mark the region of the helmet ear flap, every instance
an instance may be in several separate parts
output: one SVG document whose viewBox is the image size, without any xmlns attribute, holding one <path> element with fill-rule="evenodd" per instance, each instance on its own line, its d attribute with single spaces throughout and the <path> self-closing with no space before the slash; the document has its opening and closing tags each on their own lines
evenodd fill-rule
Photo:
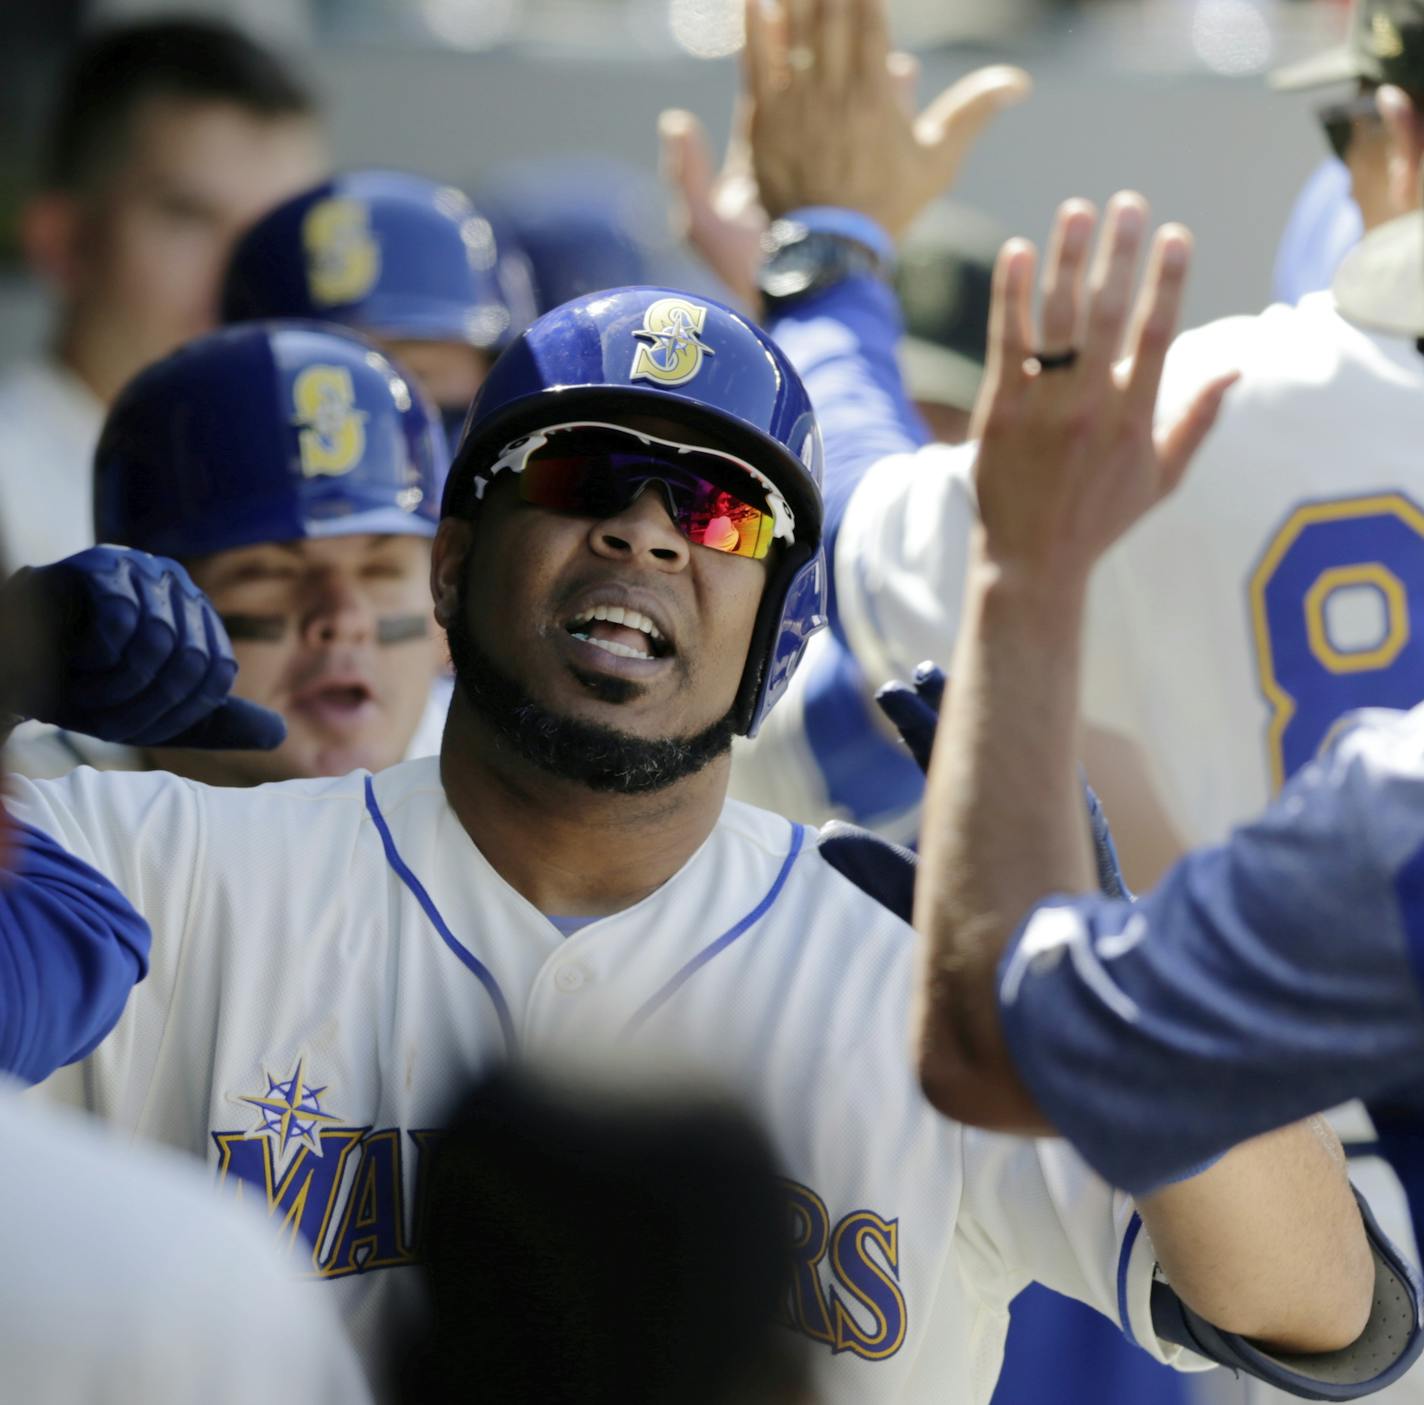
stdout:
<svg viewBox="0 0 1424 1405">
<path fill-rule="evenodd" d="M 824 551 L 793 547 L 784 557 L 768 584 L 759 613 L 737 702 L 736 732 L 750 738 L 755 736 L 770 709 L 784 693 L 812 635 L 827 624 L 827 575 Z"/>
</svg>

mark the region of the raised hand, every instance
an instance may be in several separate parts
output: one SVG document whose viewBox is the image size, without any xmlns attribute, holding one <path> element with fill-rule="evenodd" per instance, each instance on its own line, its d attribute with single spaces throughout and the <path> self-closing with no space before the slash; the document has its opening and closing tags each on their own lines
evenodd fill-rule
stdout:
<svg viewBox="0 0 1424 1405">
<path fill-rule="evenodd" d="M 1154 428 L 1154 411 L 1165 355 L 1176 331 L 1191 252 L 1190 234 L 1178 224 L 1158 229 L 1136 300 L 1131 296 L 1148 220 L 1147 202 L 1137 194 L 1121 193 L 1111 199 L 1091 269 L 1088 263 L 1097 216 L 1089 203 L 1074 199 L 1060 207 L 1045 263 L 1041 315 L 1036 329 L 1032 306 L 1036 251 L 1026 240 L 1009 240 L 996 263 L 986 378 L 975 413 L 974 431 L 981 441 L 975 476 L 986 557 L 993 563 L 1064 584 L 1085 582 L 1092 565 L 1122 533 L 1177 485 L 1213 423 L 1236 372 L 1224 374 L 1204 386 L 1179 420 L 1163 429 Z M 1119 363 L 1126 332 L 1129 360 Z"/>
<path fill-rule="evenodd" d="M 751 100 L 750 151 L 764 209 L 774 218 L 801 205 L 833 205 L 861 211 L 897 238 L 925 206 L 949 189 L 974 142 L 994 115 L 1028 95 L 1031 84 L 1023 70 L 997 65 L 975 71 L 945 90 L 917 116 L 906 100 L 905 64 L 890 52 L 885 0 L 788 0 L 774 8 L 748 0 L 746 83 Z"/>
<path fill-rule="evenodd" d="M 52 675 L 47 685 L 23 687 L 16 705 L 26 715 L 107 740 L 141 746 L 165 745 L 231 749 L 271 749 L 283 741 L 286 726 L 279 714 L 228 694 L 238 668 L 227 635 L 210 603 L 177 562 L 125 548 L 102 546 L 88 549 L 53 565 L 19 572 L 4 588 L 5 608 L 44 619 L 54 641 Z"/>
<path fill-rule="evenodd" d="M 920 68 L 911 55 L 889 51 L 884 0 L 790 0 L 784 5 L 747 0 L 743 79 L 724 162 L 718 170 L 705 130 L 695 115 L 680 108 L 663 112 L 659 122 L 663 173 L 674 195 L 681 233 L 715 273 L 750 308 L 760 304 L 755 279 L 762 258 L 761 241 L 771 219 L 799 207 L 821 204 L 859 210 L 897 236 L 923 207 L 950 187 L 976 136 L 995 113 L 1027 95 L 1031 82 L 1021 70 L 1000 66 L 981 69 L 951 87 L 917 117 L 913 92 Z"/>
</svg>

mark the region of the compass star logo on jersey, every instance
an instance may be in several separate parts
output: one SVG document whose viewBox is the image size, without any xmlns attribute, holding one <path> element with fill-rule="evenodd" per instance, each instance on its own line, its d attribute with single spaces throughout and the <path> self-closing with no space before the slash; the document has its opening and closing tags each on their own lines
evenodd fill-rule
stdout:
<svg viewBox="0 0 1424 1405">
<path fill-rule="evenodd" d="M 644 379 L 666 387 L 687 383 L 700 372 L 705 356 L 715 355 L 715 350 L 700 340 L 709 309 L 682 298 L 670 297 L 656 300 L 645 310 L 643 328 L 634 331 L 633 336 L 640 341 L 630 372 L 630 380 Z"/>
<path fill-rule="evenodd" d="M 314 1086 L 304 1079 L 303 1061 L 299 1058 L 291 1075 L 284 1079 L 275 1078 L 264 1069 L 267 1085 L 266 1093 L 255 1096 L 243 1096 L 238 1100 L 259 1109 L 262 1127 L 253 1130 L 273 1137 L 280 1157 L 285 1158 L 293 1141 L 305 1146 L 318 1156 L 323 1155 L 319 1130 L 323 1124 L 338 1124 L 343 1120 L 323 1110 L 320 1099 L 326 1088 Z"/>
</svg>

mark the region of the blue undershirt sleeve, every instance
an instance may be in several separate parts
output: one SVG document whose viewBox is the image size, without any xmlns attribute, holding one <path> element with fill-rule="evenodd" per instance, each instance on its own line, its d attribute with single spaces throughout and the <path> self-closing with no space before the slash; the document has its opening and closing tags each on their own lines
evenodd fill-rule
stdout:
<svg viewBox="0 0 1424 1405">
<path fill-rule="evenodd" d="M 1424 959 L 1424 718 L 1422 713 L 1360 728 L 1296 776 L 1263 818 L 1234 832 L 1227 844 L 1188 855 L 1140 902 L 1095 896 L 1055 897 L 1034 908 L 1009 945 L 1000 967 L 1000 1008 L 1010 1054 L 1045 1116 L 1110 1181 L 1134 1192 L 1149 1190 L 1238 1142 L 1352 1098 L 1407 1098 L 1417 1108 L 1424 1060 L 1424 1010 L 1417 976 Z"/>
<path fill-rule="evenodd" d="M 825 537 L 828 559 L 833 560 L 836 535 L 849 499 L 870 467 L 888 455 L 912 451 L 930 441 L 928 430 L 907 395 L 895 353 L 904 328 L 893 290 L 878 277 L 860 274 L 790 305 L 770 322 L 768 330 L 804 378 L 825 442 Z M 832 628 L 837 627 L 832 571 Z"/>
<path fill-rule="evenodd" d="M 0 876 L 0 1070 L 34 1083 L 61 1067 L 85 1056 L 109 1033 L 121 1014 L 131 989 L 147 972 L 150 935 L 148 924 L 110 882 L 39 829 L 11 820 L 15 856 L 13 871 Z"/>
</svg>

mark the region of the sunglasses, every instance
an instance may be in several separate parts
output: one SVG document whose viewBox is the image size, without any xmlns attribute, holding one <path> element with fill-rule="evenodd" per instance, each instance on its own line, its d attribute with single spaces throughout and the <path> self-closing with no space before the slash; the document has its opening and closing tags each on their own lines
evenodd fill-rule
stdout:
<svg viewBox="0 0 1424 1405">
<path fill-rule="evenodd" d="M 1378 124 L 1382 121 L 1376 103 L 1375 91 L 1369 91 L 1346 100 L 1317 108 L 1316 115 L 1324 131 L 1329 147 L 1337 159 L 1344 161 L 1354 136 L 1356 122 L 1364 121 Z"/>
<path fill-rule="evenodd" d="M 691 543 L 731 555 L 763 560 L 776 539 L 794 541 L 794 518 L 787 503 L 766 475 L 740 458 L 713 448 L 680 444 L 619 426 L 590 421 L 548 426 L 506 447 L 489 469 L 490 478 L 507 468 L 518 474 L 520 500 L 539 507 L 598 519 L 617 515 L 652 484 L 661 491 L 675 526 Z"/>
</svg>

